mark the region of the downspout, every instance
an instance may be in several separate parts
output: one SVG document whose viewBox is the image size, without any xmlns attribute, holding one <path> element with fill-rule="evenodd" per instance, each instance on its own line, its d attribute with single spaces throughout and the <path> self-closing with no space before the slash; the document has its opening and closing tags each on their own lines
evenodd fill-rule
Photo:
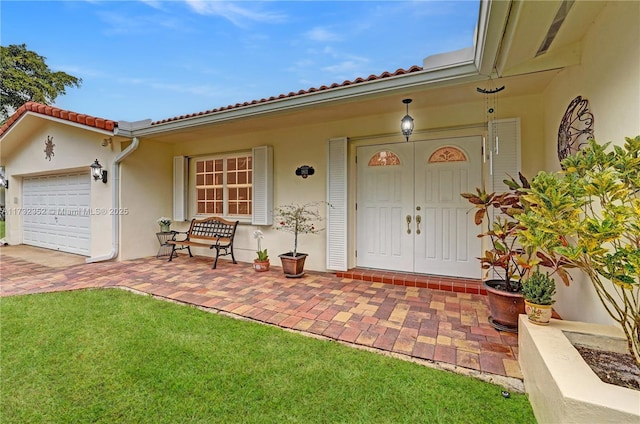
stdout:
<svg viewBox="0 0 640 424">
<path fill-rule="evenodd" d="M 134 151 L 139 147 L 139 140 L 137 137 L 133 137 L 132 142 L 128 147 L 117 155 L 113 162 L 112 176 L 112 206 L 114 211 L 118 211 L 120 203 L 119 198 L 120 176 L 120 162 L 121 162 Z M 105 261 L 113 259 L 117 257 L 119 249 L 120 215 L 115 212 L 112 216 L 112 249 L 109 254 L 101 256 L 87 258 L 85 263 L 91 263 Z"/>
</svg>

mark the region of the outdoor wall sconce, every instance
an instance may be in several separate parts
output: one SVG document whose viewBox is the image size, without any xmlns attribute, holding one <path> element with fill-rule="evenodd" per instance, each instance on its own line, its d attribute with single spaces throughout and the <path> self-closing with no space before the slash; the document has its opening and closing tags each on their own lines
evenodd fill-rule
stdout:
<svg viewBox="0 0 640 424">
<path fill-rule="evenodd" d="M 412 133 L 414 128 L 414 122 L 413 118 L 409 114 L 408 109 L 409 105 L 412 101 L 412 99 L 403 99 L 402 101 L 406 106 L 406 115 L 402 118 L 401 123 L 401 127 L 402 133 L 405 137 L 407 142 L 409 141 L 409 137 Z"/>
<path fill-rule="evenodd" d="M 101 179 L 103 183 L 107 184 L 107 171 L 102 169 L 103 168 L 101 164 L 99 163 L 97 159 L 96 159 L 94 163 L 90 165 L 91 171 L 91 173 L 94 179 L 94 181 L 97 181 Z"/>
<path fill-rule="evenodd" d="M 0 167 L 0 187 L 5 187 L 3 188 L 8 189 L 9 187 L 9 181 L 6 177 L 5 175 L 5 171 L 4 167 Z"/>
<path fill-rule="evenodd" d="M 296 175 L 301 177 L 305 179 L 310 175 L 314 175 L 315 171 L 313 167 L 307 165 L 303 165 L 303 166 L 297 168 L 295 172 Z"/>
</svg>

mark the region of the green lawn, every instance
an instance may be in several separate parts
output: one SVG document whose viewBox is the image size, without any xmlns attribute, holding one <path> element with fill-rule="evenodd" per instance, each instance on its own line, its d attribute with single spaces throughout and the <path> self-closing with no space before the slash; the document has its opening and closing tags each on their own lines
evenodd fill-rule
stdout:
<svg viewBox="0 0 640 424">
<path fill-rule="evenodd" d="M 9 297 L 1 300 L 1 344 L 0 419 L 3 423 L 76 422 L 173 423 L 193 422 L 214 423 L 535 423 L 527 396 L 513 393 L 508 400 L 501 396 L 502 388 L 475 379 L 348 347 L 338 343 L 313 339 L 272 327 L 211 314 L 200 310 L 118 290 L 109 289 Z"/>
</svg>

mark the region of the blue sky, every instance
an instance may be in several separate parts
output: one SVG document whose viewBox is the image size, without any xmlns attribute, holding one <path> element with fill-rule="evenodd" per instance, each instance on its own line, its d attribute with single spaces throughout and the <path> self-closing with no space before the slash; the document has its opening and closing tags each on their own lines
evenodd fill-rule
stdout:
<svg viewBox="0 0 640 424">
<path fill-rule="evenodd" d="M 44 57 L 51 70 L 66 72 L 84 80 L 80 89 L 72 88 L 56 100 L 56 106 L 78 112 L 115 120 L 162 119 L 320 86 L 422 64 L 423 57 L 472 46 L 479 7 L 478 0 L 438 1 L 221 1 L 190 0 L 159 1 L 0 1 L 1 45 L 22 44 Z"/>
</svg>

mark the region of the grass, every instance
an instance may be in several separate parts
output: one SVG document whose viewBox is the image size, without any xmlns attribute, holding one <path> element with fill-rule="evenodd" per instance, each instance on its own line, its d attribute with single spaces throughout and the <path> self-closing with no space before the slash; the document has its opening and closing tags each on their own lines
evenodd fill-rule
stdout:
<svg viewBox="0 0 640 424">
<path fill-rule="evenodd" d="M 5 221 L 0 221 L 0 239 L 4 238 L 5 236 Z"/>
<path fill-rule="evenodd" d="M 513 393 L 509 399 L 502 398 L 500 387 L 471 378 L 352 348 L 333 342 L 313 339 L 272 327 L 212 314 L 200 310 L 112 289 L 42 294 L 1 298 L 1 328 L 0 420 L 4 423 L 74 422 L 199 423 L 535 423 L 527 396 Z"/>
</svg>

